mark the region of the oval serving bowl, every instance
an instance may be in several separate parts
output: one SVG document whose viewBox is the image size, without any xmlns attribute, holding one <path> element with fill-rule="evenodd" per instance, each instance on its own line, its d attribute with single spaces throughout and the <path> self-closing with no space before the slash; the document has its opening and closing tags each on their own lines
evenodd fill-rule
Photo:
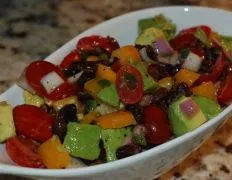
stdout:
<svg viewBox="0 0 232 180">
<path fill-rule="evenodd" d="M 12 174 L 31 178 L 40 179 L 92 179 L 96 180 L 109 179 L 113 180 L 120 179 L 152 179 L 159 176 L 174 166 L 179 163 L 193 151 L 197 149 L 222 123 L 232 115 L 232 104 L 221 113 L 216 117 L 201 126 L 195 130 L 156 147 L 136 155 L 120 160 L 108 163 L 88 167 L 69 169 L 56 170 L 40 169 L 26 168 L 17 166 L 10 160 L 5 151 L 4 144 L 0 146 L 0 174 Z M 138 20 L 156 15 L 162 13 L 174 22 L 177 26 L 177 30 L 196 25 L 205 24 L 210 26 L 216 31 L 222 34 L 228 35 L 232 35 L 232 26 L 231 22 L 232 16 L 231 12 L 216 9 L 197 7 L 180 6 L 178 7 L 170 7 L 152 8 L 138 11 L 117 17 L 96 26 L 82 33 L 71 40 L 59 49 L 46 58 L 46 60 L 58 65 L 65 56 L 74 48 L 78 39 L 85 36 L 94 34 L 105 35 L 109 35 L 116 38 L 121 45 L 133 44 L 137 34 L 137 26 Z M 22 90 L 16 85 L 14 85 L 0 96 L 0 101 L 5 100 L 14 106 L 23 103 Z"/>
</svg>

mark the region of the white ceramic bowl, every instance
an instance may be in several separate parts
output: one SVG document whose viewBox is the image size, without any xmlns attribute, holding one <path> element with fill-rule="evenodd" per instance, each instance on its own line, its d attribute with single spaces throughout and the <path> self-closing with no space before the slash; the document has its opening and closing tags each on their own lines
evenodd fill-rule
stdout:
<svg viewBox="0 0 232 180">
<path fill-rule="evenodd" d="M 202 144 L 232 113 L 232 105 L 225 109 L 222 113 L 195 130 L 168 142 L 139 154 L 117 161 L 94 166 L 74 169 L 55 170 L 39 169 L 25 168 L 14 165 L 5 152 L 4 145 L 0 145 L 0 173 L 13 174 L 32 178 L 45 179 L 92 179 L 96 180 L 109 179 L 113 180 L 134 179 L 151 179 L 157 177 L 183 160 L 188 155 Z M 195 7 L 180 6 L 182 7 L 167 7 L 147 9 L 131 13 L 112 19 L 86 31 L 74 38 L 47 58 L 46 60 L 58 64 L 62 59 L 66 55 L 74 48 L 77 41 L 84 36 L 94 34 L 109 35 L 116 38 L 119 41 L 120 45 L 124 45 L 133 43 L 137 35 L 137 24 L 139 19 L 150 17 L 158 14 L 163 13 L 175 23 L 177 24 L 177 28 L 180 29 L 196 25 L 203 24 L 209 25 L 215 30 L 223 34 L 232 35 L 232 26 L 231 22 L 232 16 L 231 12 L 215 9 Z M 22 91 L 18 86 L 15 85 L 0 96 L 0 100 L 6 100 L 13 105 L 23 104 Z"/>
</svg>

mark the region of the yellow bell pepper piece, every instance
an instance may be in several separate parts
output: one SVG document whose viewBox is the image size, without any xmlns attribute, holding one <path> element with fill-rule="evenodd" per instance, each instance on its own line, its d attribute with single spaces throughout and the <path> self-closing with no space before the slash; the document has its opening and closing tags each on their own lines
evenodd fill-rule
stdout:
<svg viewBox="0 0 232 180">
<path fill-rule="evenodd" d="M 39 147 L 38 152 L 41 159 L 45 166 L 50 169 L 55 169 L 66 168 L 69 164 L 71 160 L 71 158 L 69 154 L 62 144 L 61 143 L 57 135 L 53 136 L 53 137 L 46 141 Z"/>
<path fill-rule="evenodd" d="M 201 96 L 207 97 L 216 101 L 217 101 L 217 95 L 216 88 L 215 88 L 213 83 L 210 81 L 211 82 L 206 82 L 201 84 L 201 85 L 198 86 L 193 88 L 192 90 L 193 94 Z"/>
<path fill-rule="evenodd" d="M 162 79 L 158 81 L 158 85 L 161 87 L 165 88 L 169 90 L 171 90 L 172 87 L 174 83 L 174 81 L 172 77 L 164 77 L 166 78 L 162 78 Z"/>
<path fill-rule="evenodd" d="M 136 123 L 136 122 L 131 112 L 126 111 L 122 110 L 119 111 L 104 115 L 96 119 L 98 125 L 105 129 L 109 129 L 122 128 Z"/>
<path fill-rule="evenodd" d="M 115 50 L 115 51 L 112 52 L 112 57 L 117 57 L 122 65 L 127 64 L 131 61 L 134 62 L 141 61 L 141 59 L 138 51 L 135 47 L 131 45 L 127 45 Z"/>
<path fill-rule="evenodd" d="M 104 65 L 100 64 L 99 63 L 96 74 L 97 77 L 105 79 L 111 81 L 113 83 L 115 83 L 116 79 L 116 73 L 108 67 Z"/>
<path fill-rule="evenodd" d="M 182 82 L 187 84 L 189 87 L 193 85 L 193 84 L 200 76 L 200 74 L 184 69 L 182 69 L 175 75 L 175 79 L 176 83 L 182 83 Z"/>
<path fill-rule="evenodd" d="M 99 80 L 101 80 L 100 78 L 96 78 L 91 80 L 90 80 L 85 83 L 84 86 L 85 90 L 89 93 L 94 97 L 96 98 L 98 93 L 103 89 L 100 85 L 99 82 Z"/>
</svg>

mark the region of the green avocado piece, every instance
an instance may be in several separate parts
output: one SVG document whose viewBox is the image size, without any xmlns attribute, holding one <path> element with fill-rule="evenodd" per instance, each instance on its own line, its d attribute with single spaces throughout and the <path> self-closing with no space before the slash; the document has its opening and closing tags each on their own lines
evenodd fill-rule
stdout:
<svg viewBox="0 0 232 180">
<path fill-rule="evenodd" d="M 124 143 L 125 138 L 132 135 L 132 133 L 131 128 L 121 128 L 119 129 L 103 129 L 101 135 L 104 145 L 105 151 L 106 149 L 106 154 L 107 162 L 113 161 L 117 159 L 116 154 L 117 149 L 122 146 L 123 141 Z"/>
<path fill-rule="evenodd" d="M 119 97 L 117 93 L 115 85 L 112 82 L 110 85 L 105 87 L 97 94 L 97 98 L 101 101 L 108 104 L 112 106 L 119 106 L 120 102 Z"/>
<path fill-rule="evenodd" d="M 144 32 L 139 35 L 136 39 L 135 44 L 143 45 L 147 45 L 151 44 L 157 40 L 159 38 L 165 38 L 165 37 L 164 33 L 160 30 L 156 28 L 149 28 L 145 30 L 144 31 Z"/>
<path fill-rule="evenodd" d="M 33 105 L 39 107 L 43 104 L 44 104 L 44 99 L 37 95 L 34 95 L 28 92 L 29 91 L 24 91 L 23 93 L 25 104 L 28 104 Z"/>
<path fill-rule="evenodd" d="M 198 105 L 206 117 L 208 121 L 209 120 L 216 116 L 221 112 L 221 108 L 219 104 L 215 101 L 211 99 L 201 96 L 194 96 L 193 98 L 194 100 Z"/>
<path fill-rule="evenodd" d="M 0 107 L 0 143 L 4 142 L 6 140 L 11 137 L 12 137 L 16 135 L 15 128 L 14 124 L 13 117 L 12 107 L 8 104 L 5 102 L 1 102 Z"/>
<path fill-rule="evenodd" d="M 154 28 L 156 28 L 162 30 L 165 35 L 167 39 L 169 39 L 173 38 L 176 32 L 176 25 L 174 24 L 162 14 L 156 16 L 155 17 L 143 19 L 139 20 L 138 26 L 139 28 L 139 34 L 141 34 L 145 29 L 153 27 Z"/>
<path fill-rule="evenodd" d="M 145 66 L 143 63 L 144 62 L 139 62 L 137 63 L 131 63 L 131 65 L 135 67 L 137 69 L 138 69 L 142 76 L 144 84 L 144 91 L 147 92 L 155 90 L 158 87 L 158 83 L 149 75 Z"/>
<path fill-rule="evenodd" d="M 200 108 L 199 106 L 199 111 L 194 116 L 190 118 L 185 115 L 180 108 L 180 104 L 187 100 L 191 99 L 191 97 L 187 97 L 183 96 L 181 98 L 175 101 L 170 105 L 168 110 L 168 114 L 172 127 L 173 131 L 175 136 L 179 136 L 188 132 L 194 129 L 195 129 L 207 121 L 207 120 L 204 114 Z"/>
<path fill-rule="evenodd" d="M 94 160 L 98 158 L 100 154 L 100 150 L 99 145 L 101 133 L 101 129 L 99 126 L 95 125 L 83 124 L 79 124 L 75 122 L 70 122 L 67 127 L 67 133 L 64 140 L 64 145 L 67 150 L 72 156 L 81 158 L 89 160 Z"/>
</svg>

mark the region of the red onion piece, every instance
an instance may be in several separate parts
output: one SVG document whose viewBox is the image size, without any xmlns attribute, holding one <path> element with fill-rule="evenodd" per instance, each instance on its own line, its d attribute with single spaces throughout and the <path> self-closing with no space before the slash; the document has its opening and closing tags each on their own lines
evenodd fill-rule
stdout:
<svg viewBox="0 0 232 180">
<path fill-rule="evenodd" d="M 199 110 L 198 106 L 194 100 L 190 99 L 189 99 L 185 101 L 179 105 L 180 108 L 182 112 L 190 118 L 194 116 Z"/>
<path fill-rule="evenodd" d="M 167 40 L 163 38 L 160 38 L 156 40 L 153 44 L 155 49 L 159 56 L 164 56 L 172 54 L 174 51 L 172 47 L 170 45 Z"/>
</svg>

